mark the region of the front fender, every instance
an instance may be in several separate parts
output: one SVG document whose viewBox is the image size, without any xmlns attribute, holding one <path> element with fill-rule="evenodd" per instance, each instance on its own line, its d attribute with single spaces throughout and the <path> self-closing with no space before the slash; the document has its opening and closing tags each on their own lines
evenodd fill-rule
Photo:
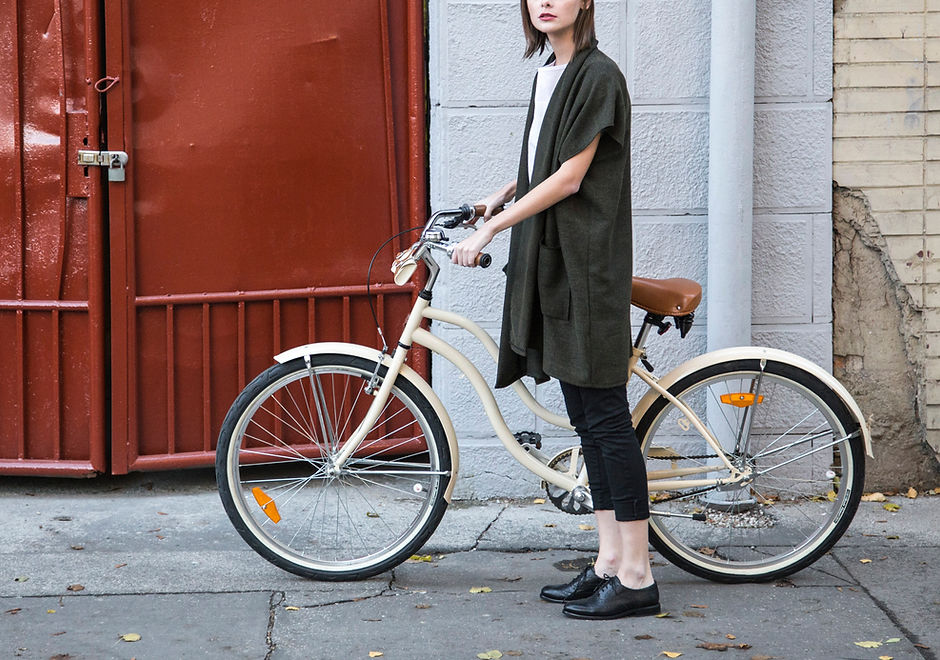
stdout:
<svg viewBox="0 0 940 660">
<path fill-rule="evenodd" d="M 408 365 L 402 365 L 399 374 L 416 387 L 429 402 L 437 415 L 444 429 L 451 456 L 451 476 L 444 493 L 445 500 L 450 503 L 459 468 L 459 451 L 455 429 L 449 415 L 439 398 L 427 382 Z M 373 361 L 381 359 L 386 367 L 391 363 L 390 356 L 384 355 L 377 349 L 361 345 L 342 342 L 318 342 L 292 348 L 273 357 L 279 363 L 285 363 L 295 359 L 310 355 L 335 354 L 351 355 Z"/>
<path fill-rule="evenodd" d="M 659 384 L 666 389 L 693 372 L 721 362 L 743 359 L 763 359 L 790 364 L 810 373 L 835 392 L 859 422 L 867 455 L 873 459 L 873 454 L 871 436 L 864 415 L 852 396 L 836 378 L 814 363 L 795 354 L 777 349 L 752 346 L 721 349 L 704 354 L 681 364 L 658 380 Z M 651 388 L 640 400 L 633 410 L 633 418 L 638 422 L 660 394 Z"/>
</svg>

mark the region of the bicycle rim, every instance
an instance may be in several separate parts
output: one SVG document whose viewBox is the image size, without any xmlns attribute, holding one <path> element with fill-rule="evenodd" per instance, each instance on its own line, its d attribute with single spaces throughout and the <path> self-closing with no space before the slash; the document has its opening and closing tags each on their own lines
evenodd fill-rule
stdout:
<svg viewBox="0 0 940 660">
<path fill-rule="evenodd" d="M 440 423 L 426 399 L 400 376 L 380 416 L 350 460 L 336 474 L 330 460 L 355 431 L 374 398 L 365 390 L 376 363 L 352 356 L 313 356 L 309 369 L 301 359 L 271 368 L 252 383 L 230 412 L 231 424 L 223 424 L 223 441 L 227 442 L 224 464 L 217 465 L 223 501 L 237 529 L 255 550 L 277 565 L 298 574 L 321 579 L 355 579 L 373 575 L 400 563 L 423 544 L 437 525 L 446 505 L 442 495 L 450 474 L 450 455 Z"/>
<path fill-rule="evenodd" d="M 720 490 L 682 484 L 697 480 L 730 475 L 711 448 L 677 407 L 661 396 L 638 425 L 648 472 L 711 466 L 709 473 L 678 476 L 679 487 L 651 492 L 651 538 L 655 546 L 677 565 L 698 575 L 722 581 L 767 580 L 790 574 L 812 563 L 839 539 L 851 520 L 861 494 L 864 469 L 860 440 L 853 436 L 858 426 L 838 397 L 814 376 L 789 365 L 768 362 L 762 372 L 757 360 L 722 363 L 697 371 L 670 388 L 671 393 L 690 408 L 719 440 L 729 459 L 739 469 L 753 471 L 753 480 L 745 486 Z"/>
</svg>

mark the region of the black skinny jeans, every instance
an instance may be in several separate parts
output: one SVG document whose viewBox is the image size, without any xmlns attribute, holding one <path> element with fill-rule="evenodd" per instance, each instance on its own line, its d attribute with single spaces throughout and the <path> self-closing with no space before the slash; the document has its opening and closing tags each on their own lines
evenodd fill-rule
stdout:
<svg viewBox="0 0 940 660">
<path fill-rule="evenodd" d="M 626 387 L 622 385 L 610 388 L 590 388 L 560 382 L 570 421 L 581 439 L 582 449 L 595 510 L 613 510 L 617 521 L 645 520 L 649 518 L 649 503 L 645 465 L 633 426 L 626 395 Z"/>
</svg>

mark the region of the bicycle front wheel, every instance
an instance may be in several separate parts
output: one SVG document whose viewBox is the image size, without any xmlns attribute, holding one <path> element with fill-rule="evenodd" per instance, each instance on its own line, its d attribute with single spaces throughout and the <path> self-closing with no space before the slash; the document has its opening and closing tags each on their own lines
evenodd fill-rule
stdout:
<svg viewBox="0 0 940 660">
<path fill-rule="evenodd" d="M 650 539 L 654 546 L 671 562 L 696 575 L 723 582 L 761 581 L 780 578 L 802 569 L 817 560 L 841 537 L 856 511 L 863 487 L 864 457 L 858 422 L 835 392 L 815 376 L 786 362 L 751 360 L 731 360 L 706 367 L 679 380 L 668 390 L 700 419 L 721 444 L 725 456 L 738 470 L 751 472 L 751 479 L 744 484 L 721 489 L 702 484 L 702 480 L 726 478 L 731 474 L 680 408 L 660 395 L 636 426 L 651 483 Z"/>
<path fill-rule="evenodd" d="M 324 580 L 363 579 L 394 567 L 416 552 L 433 533 L 447 507 L 443 495 L 451 475 L 451 458 L 443 427 L 431 404 L 412 383 L 399 376 L 378 419 L 351 458 L 337 472 L 331 460 L 359 426 L 374 398 L 365 390 L 377 363 L 354 355 L 311 355 L 309 366 L 302 358 L 268 368 L 246 387 L 225 417 L 217 449 L 216 476 L 224 508 L 240 535 L 256 551 L 275 565 L 301 576 Z"/>
</svg>

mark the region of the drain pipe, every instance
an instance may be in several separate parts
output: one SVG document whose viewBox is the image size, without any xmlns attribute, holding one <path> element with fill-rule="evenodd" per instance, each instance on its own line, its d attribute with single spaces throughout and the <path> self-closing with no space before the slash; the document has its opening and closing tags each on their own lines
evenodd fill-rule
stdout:
<svg viewBox="0 0 940 660">
<path fill-rule="evenodd" d="M 751 344 L 751 271 L 753 203 L 754 74 L 755 58 L 756 2 L 743 0 L 712 0 L 711 38 L 709 142 L 708 249 L 707 280 L 707 350 Z"/>
<path fill-rule="evenodd" d="M 707 347 L 709 351 L 751 344 L 754 107 L 756 3 L 750 0 L 712 0 L 709 129 L 708 258 L 707 269 Z M 734 512 L 750 509 L 756 504 L 746 488 L 709 492 L 703 500 L 709 508 Z M 724 449 L 731 451 L 735 447 L 737 430 L 715 422 L 709 425 Z M 708 421 L 726 419 L 719 403 L 710 396 L 705 407 Z"/>
</svg>

